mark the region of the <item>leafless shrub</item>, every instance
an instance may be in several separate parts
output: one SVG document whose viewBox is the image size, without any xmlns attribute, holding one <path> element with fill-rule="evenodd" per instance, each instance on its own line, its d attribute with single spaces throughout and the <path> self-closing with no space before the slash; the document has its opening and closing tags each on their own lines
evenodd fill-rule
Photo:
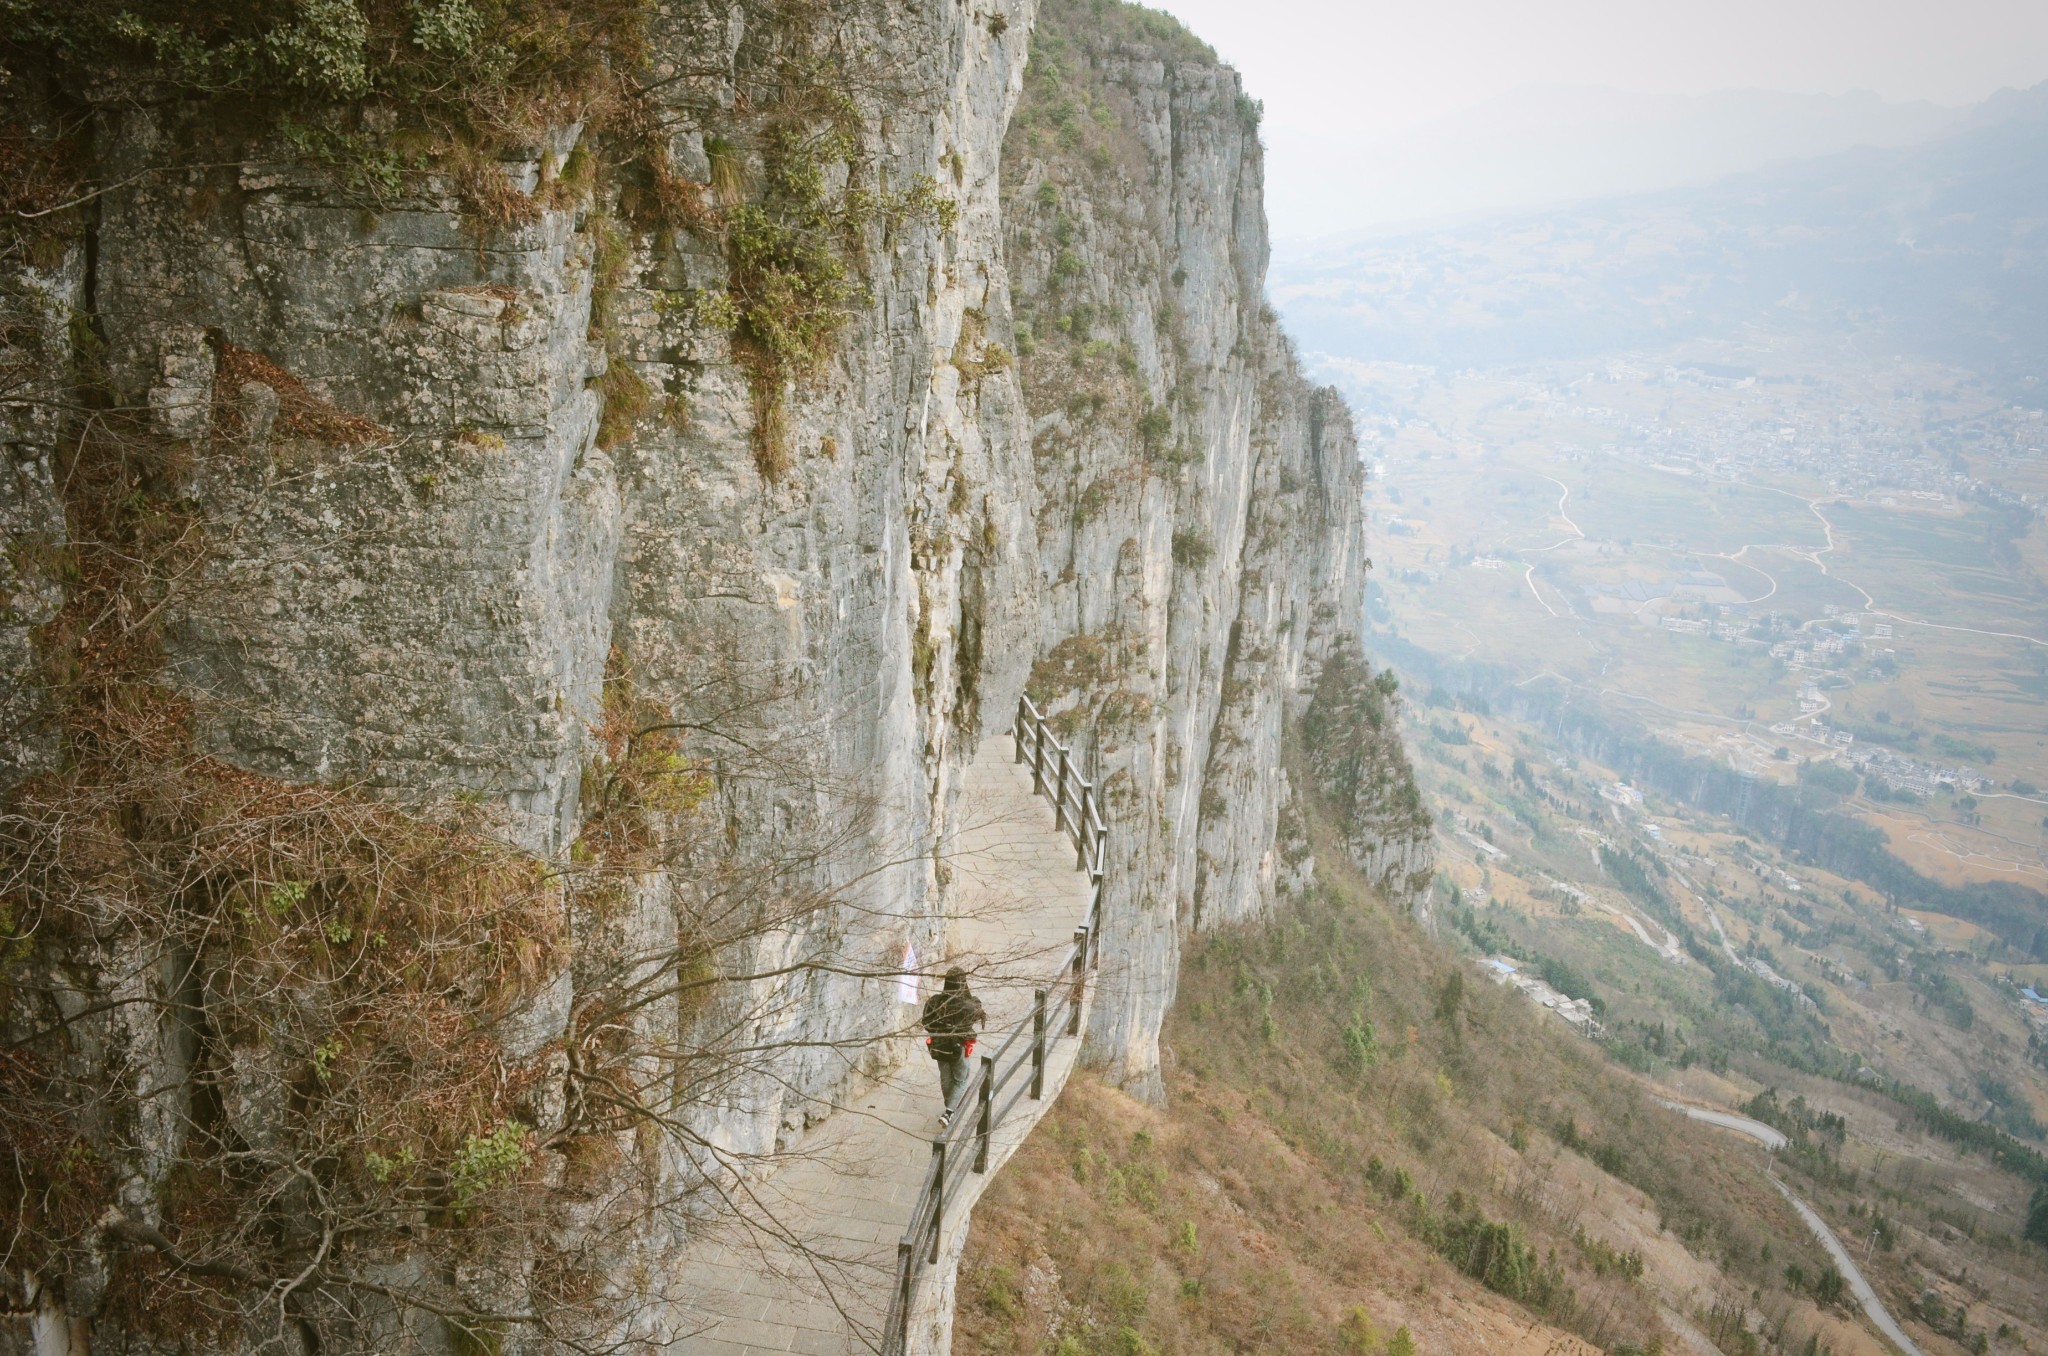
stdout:
<svg viewBox="0 0 2048 1356">
<path fill-rule="evenodd" d="M 790 679 L 713 661 L 696 687 L 657 702 L 614 663 L 590 749 L 578 842 L 560 861 L 513 848 L 495 812 L 479 801 L 395 804 L 354 786 L 305 786 L 255 774 L 208 754 L 194 738 L 203 701 L 168 681 L 160 620 L 204 595 L 209 544 L 236 526 L 211 520 L 186 492 L 193 448 L 151 433 L 144 415 L 88 399 L 73 409 L 60 474 L 69 521 L 64 609 L 38 636 L 64 755 L 60 765 L 15 787 L 0 808 L 0 1158 L 0 1293 L 18 1311 L 57 1300 L 143 1335 L 232 1338 L 261 1350 L 600 1350 L 661 1334 L 679 1310 L 658 1266 L 621 1265 L 637 1249 L 657 1258 L 707 1216 L 733 1212 L 779 1149 L 733 1150 L 705 1128 L 716 1109 L 782 1083 L 803 1045 L 851 1070 L 871 1065 L 888 1029 L 793 1035 L 810 976 L 881 978 L 888 964 L 852 943 L 904 920 L 867 918 L 852 900 L 873 862 L 873 797 L 829 780 L 785 717 L 804 695 Z M 376 456 L 382 430 L 320 404 L 258 356 L 230 351 L 239 372 L 287 394 L 280 410 L 345 457 Z M 749 787 L 776 787 L 820 808 L 800 832 L 765 837 L 739 827 Z M 771 1212 L 748 1210 L 753 1227 L 786 1236 Z"/>
</svg>

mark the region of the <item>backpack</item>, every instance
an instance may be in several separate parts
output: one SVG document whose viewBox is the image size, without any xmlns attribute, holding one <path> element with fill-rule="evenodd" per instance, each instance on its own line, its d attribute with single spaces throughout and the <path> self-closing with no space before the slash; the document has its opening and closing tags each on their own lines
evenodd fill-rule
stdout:
<svg viewBox="0 0 2048 1356">
<path fill-rule="evenodd" d="M 953 991 L 943 991 L 928 1000 L 923 1010 L 921 1023 L 930 1033 L 925 1041 L 931 1058 L 971 1057 L 976 1043 L 972 1029 L 985 1015 L 981 1005 L 970 994 Z"/>
</svg>

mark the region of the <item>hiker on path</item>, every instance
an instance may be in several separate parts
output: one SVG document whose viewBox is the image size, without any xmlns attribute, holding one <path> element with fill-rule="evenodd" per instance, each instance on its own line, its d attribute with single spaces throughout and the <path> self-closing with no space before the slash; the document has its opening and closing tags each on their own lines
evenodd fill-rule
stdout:
<svg viewBox="0 0 2048 1356">
<path fill-rule="evenodd" d="M 978 1026 L 986 1019 L 985 1009 L 968 988 L 966 970 L 957 966 L 947 970 L 942 990 L 927 1000 L 922 1009 L 921 1024 L 928 1033 L 927 1047 L 938 1066 L 945 1116 L 950 1116 L 956 1094 L 967 1079 L 968 1064 L 976 1039 Z"/>
</svg>

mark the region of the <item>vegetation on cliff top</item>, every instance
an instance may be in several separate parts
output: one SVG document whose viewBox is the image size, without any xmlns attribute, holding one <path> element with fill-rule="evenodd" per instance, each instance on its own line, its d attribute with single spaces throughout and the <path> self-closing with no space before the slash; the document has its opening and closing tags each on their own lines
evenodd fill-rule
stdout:
<svg viewBox="0 0 2048 1356">
<path fill-rule="evenodd" d="M 41 76 L 56 94 L 86 103 L 153 102 L 174 98 L 243 102 L 248 109 L 278 116 L 295 109 L 386 108 L 427 128 L 500 141 L 532 136 L 559 119 L 582 117 L 625 91 L 623 84 L 645 61 L 652 0 L 576 0 L 304 0 L 0 0 L 0 56 L 15 79 Z"/>
<path fill-rule="evenodd" d="M 1429 817 L 1393 722 L 1399 681 L 1391 670 L 1382 669 L 1376 676 L 1356 654 L 1340 649 L 1332 654 L 1319 675 L 1301 731 L 1307 764 L 1317 791 L 1340 823 L 1376 839 L 1428 833 Z"/>
<path fill-rule="evenodd" d="M 72 228 L 65 215 L 110 186 L 95 149 L 105 114 L 149 107 L 171 135 L 156 173 L 212 169 L 253 156 L 284 156 L 328 167 L 339 194 L 381 211 L 417 194 L 440 175 L 458 191 L 480 240 L 537 218 L 545 206 L 584 201 L 652 246 L 673 231 L 708 239 L 729 261 L 729 286 L 691 301 L 699 319 L 728 332 L 754 392 L 757 465 L 771 481 L 788 469 L 784 408 L 790 385 L 829 358 L 846 321 L 864 297 L 870 231 L 918 224 L 951 231 L 958 207 L 929 174 L 888 186 L 873 167 L 873 124 L 900 95 L 901 74 L 872 66 L 848 32 L 857 16 L 844 0 L 751 0 L 735 53 L 656 52 L 652 33 L 663 15 L 651 0 L 261 0 L 246 6 L 207 0 L 0 0 L 0 99 L 11 112 L 0 134 L 0 258 Z M 620 354 L 599 386 L 607 400 L 606 445 L 625 438 L 657 401 Z M 677 163 L 676 137 L 695 128 L 709 168 L 695 181 Z M 732 95 L 678 94 L 678 82 L 730 79 Z M 567 127 L 580 129 L 579 146 L 560 164 L 547 145 Z M 539 186 L 522 190 L 507 166 L 538 161 Z M 675 424 L 687 406 L 671 391 L 659 408 Z M 708 57 L 718 64 L 676 72 L 670 66 Z"/>
</svg>

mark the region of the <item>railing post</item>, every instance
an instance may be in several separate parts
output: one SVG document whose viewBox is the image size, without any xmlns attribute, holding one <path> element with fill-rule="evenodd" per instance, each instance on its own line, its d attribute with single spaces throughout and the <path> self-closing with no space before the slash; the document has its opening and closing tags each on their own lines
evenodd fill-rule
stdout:
<svg viewBox="0 0 2048 1356">
<path fill-rule="evenodd" d="M 1091 809 L 1094 794 L 1092 786 L 1084 780 L 1076 817 L 1075 847 L 1077 856 L 1076 870 L 1088 870 L 1088 845 L 1092 837 L 1091 822 Z"/>
<path fill-rule="evenodd" d="M 1042 1099 L 1044 1091 L 1044 1078 L 1046 1062 L 1047 989 L 1036 989 L 1033 1017 L 1032 1074 L 1030 1097 L 1035 1100 Z"/>
<path fill-rule="evenodd" d="M 900 1241 L 897 1248 L 898 1284 L 898 1322 L 895 1335 L 895 1353 L 906 1353 L 912 1295 L 913 1249 L 909 1241 Z"/>
<path fill-rule="evenodd" d="M 1059 754 L 1058 772 L 1057 776 L 1058 786 L 1054 802 L 1057 829 L 1062 832 L 1066 832 L 1065 806 L 1069 768 L 1069 750 L 1061 746 Z"/>
<path fill-rule="evenodd" d="M 945 1203 L 946 1169 L 946 1142 L 943 1135 L 933 1142 L 935 1165 L 935 1172 L 931 1224 L 931 1240 L 928 1261 L 932 1266 L 938 1264 Z"/>
<path fill-rule="evenodd" d="M 1043 795 L 1045 791 L 1044 782 L 1044 752 L 1045 726 L 1042 720 L 1031 721 L 1033 750 L 1032 757 L 1033 789 L 1034 794 Z"/>
<path fill-rule="evenodd" d="M 1094 879 L 1088 928 L 1090 939 L 1089 969 L 1094 969 L 1099 963 L 1100 938 L 1102 927 L 1102 903 L 1103 877 L 1098 873 Z"/>
<path fill-rule="evenodd" d="M 1090 928 L 1083 926 L 1075 930 L 1075 953 L 1072 968 L 1072 984 L 1073 988 L 1067 1035 L 1072 1036 L 1078 1035 L 1080 1031 L 1082 1002 L 1084 997 L 1086 966 L 1092 933 Z"/>
<path fill-rule="evenodd" d="M 982 1059 L 982 1077 L 978 1099 L 979 1103 L 978 1144 L 973 1168 L 976 1173 L 985 1173 L 987 1169 L 991 1134 L 993 1125 L 993 1101 L 995 1074 L 994 1056 L 984 1055 Z"/>
<path fill-rule="evenodd" d="M 1029 712 L 1028 698 L 1020 696 L 1017 713 L 1013 725 L 1013 750 L 1015 763 L 1022 763 L 1025 759 L 1024 736 L 1029 724 L 1028 712 Z"/>
</svg>

